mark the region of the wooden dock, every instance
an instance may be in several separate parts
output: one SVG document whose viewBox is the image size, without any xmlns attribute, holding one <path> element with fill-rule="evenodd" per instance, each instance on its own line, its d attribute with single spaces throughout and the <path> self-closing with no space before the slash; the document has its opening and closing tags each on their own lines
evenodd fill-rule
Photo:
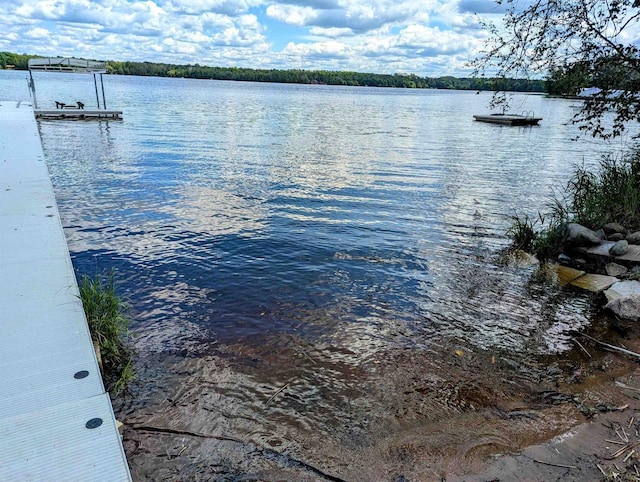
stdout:
<svg viewBox="0 0 640 482">
<path fill-rule="evenodd" d="M 105 392 L 79 294 L 76 280 L 43 152 L 33 108 L 30 103 L 0 101 L 0 308 L 0 451 L 0 481 L 130 481 L 131 477 L 108 393 Z"/>
<path fill-rule="evenodd" d="M 54 109 L 48 110 L 38 109 L 34 111 L 36 118 L 49 119 L 61 119 L 78 120 L 101 119 L 122 120 L 122 111 L 101 109 L 92 110 L 88 109 Z"/>
</svg>

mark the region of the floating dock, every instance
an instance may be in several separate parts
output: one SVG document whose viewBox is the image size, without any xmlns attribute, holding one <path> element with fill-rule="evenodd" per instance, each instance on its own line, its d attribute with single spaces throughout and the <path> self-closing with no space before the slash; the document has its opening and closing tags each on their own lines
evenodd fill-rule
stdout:
<svg viewBox="0 0 640 482">
<path fill-rule="evenodd" d="M 538 122 L 543 118 L 534 116 L 511 114 L 489 114 L 485 115 L 475 115 L 473 116 L 476 121 L 499 124 L 503 125 L 518 126 L 538 125 Z"/>
<path fill-rule="evenodd" d="M 105 392 L 79 294 L 78 288 L 44 156 L 32 105 L 28 103 L 0 101 L 0 308 L 0 452 L 0 481 L 130 481 L 131 477 L 108 393 Z"/>
<path fill-rule="evenodd" d="M 48 110 L 38 109 L 34 111 L 36 118 L 49 119 L 67 119 L 74 120 L 97 119 L 103 119 L 122 120 L 122 111 L 101 109 L 97 110 L 83 109 L 54 109 Z"/>
</svg>

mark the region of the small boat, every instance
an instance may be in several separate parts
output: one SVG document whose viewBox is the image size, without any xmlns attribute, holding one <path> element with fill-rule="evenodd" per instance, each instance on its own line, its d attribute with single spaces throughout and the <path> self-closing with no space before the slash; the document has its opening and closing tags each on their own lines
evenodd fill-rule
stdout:
<svg viewBox="0 0 640 482">
<path fill-rule="evenodd" d="M 533 111 L 529 111 L 521 114 L 508 114 L 504 113 L 500 114 L 476 115 L 473 116 L 476 121 L 506 125 L 517 126 L 538 125 L 538 122 L 543 119 L 540 117 L 535 117 Z"/>
</svg>

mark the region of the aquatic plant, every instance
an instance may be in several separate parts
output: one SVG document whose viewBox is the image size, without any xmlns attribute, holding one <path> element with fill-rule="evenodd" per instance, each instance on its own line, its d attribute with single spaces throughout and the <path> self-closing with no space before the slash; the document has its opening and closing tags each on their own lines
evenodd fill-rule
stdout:
<svg viewBox="0 0 640 482">
<path fill-rule="evenodd" d="M 527 215 L 521 216 L 515 213 L 512 217 L 512 224 L 508 229 L 506 234 L 512 241 L 512 248 L 529 252 L 533 252 L 533 248 L 536 242 L 539 233 L 535 229 L 535 225 L 537 224 L 537 220 L 533 220 Z"/>
<path fill-rule="evenodd" d="M 126 342 L 128 334 L 128 321 L 124 314 L 126 306 L 116 294 L 114 276 L 112 271 L 104 275 L 96 274 L 92 278 L 86 275 L 82 276 L 79 286 L 80 295 L 93 341 L 99 345 L 102 361 L 103 379 L 108 389 L 112 389 L 116 394 L 126 387 L 127 383 L 133 378 L 132 362 L 132 353 Z"/>
</svg>

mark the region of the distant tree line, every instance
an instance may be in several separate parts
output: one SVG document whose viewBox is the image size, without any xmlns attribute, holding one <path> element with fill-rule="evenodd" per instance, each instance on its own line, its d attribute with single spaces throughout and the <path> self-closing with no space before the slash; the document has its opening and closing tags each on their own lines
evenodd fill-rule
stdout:
<svg viewBox="0 0 640 482">
<path fill-rule="evenodd" d="M 287 83 L 383 87 L 452 89 L 469 90 L 501 90 L 531 92 L 545 92 L 544 80 L 516 79 L 462 78 L 449 76 L 434 78 L 422 77 L 412 74 L 382 74 L 342 71 L 308 70 L 293 69 L 289 70 L 265 69 L 254 69 L 234 67 L 213 67 L 198 65 L 176 65 L 147 62 L 124 62 L 108 61 L 107 68 L 110 74 L 152 76 L 244 81 Z"/>
<path fill-rule="evenodd" d="M 459 78 L 448 76 L 434 78 L 422 77 L 412 74 L 383 74 L 352 72 L 347 71 L 255 69 L 234 67 L 213 67 L 198 65 L 176 65 L 161 63 L 107 61 L 107 72 L 113 74 L 165 77 L 178 77 L 204 79 L 284 83 L 385 87 L 408 88 L 423 88 L 495 91 L 545 92 L 545 82 L 541 80 L 496 78 Z M 29 58 L 36 57 L 32 55 L 0 52 L 0 69 L 13 68 L 26 71 Z"/>
</svg>

